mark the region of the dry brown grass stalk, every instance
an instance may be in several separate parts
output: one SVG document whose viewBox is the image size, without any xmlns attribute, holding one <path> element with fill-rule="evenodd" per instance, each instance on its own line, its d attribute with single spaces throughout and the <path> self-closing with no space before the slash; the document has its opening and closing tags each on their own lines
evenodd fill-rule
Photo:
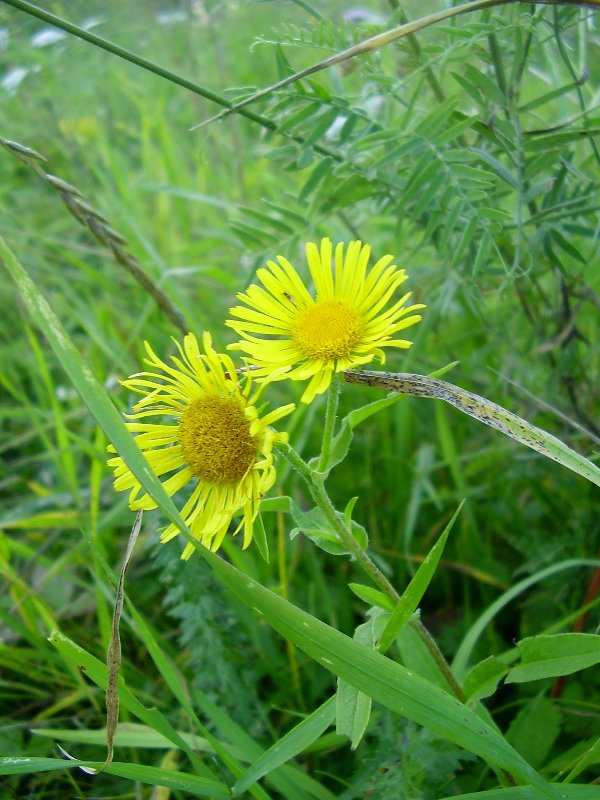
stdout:
<svg viewBox="0 0 600 800">
<path fill-rule="evenodd" d="M 45 171 L 43 166 L 48 160 L 36 151 L 17 142 L 0 137 L 0 144 L 10 153 L 26 164 L 58 194 L 67 208 L 77 221 L 89 230 L 95 239 L 110 250 L 114 259 L 129 272 L 134 279 L 150 294 L 156 303 L 176 327 L 185 334 L 188 330 L 183 316 L 175 307 L 169 298 L 144 270 L 138 260 L 127 248 L 127 240 L 111 227 L 106 217 L 84 200 L 83 195 L 77 188 L 64 180 Z"/>
</svg>

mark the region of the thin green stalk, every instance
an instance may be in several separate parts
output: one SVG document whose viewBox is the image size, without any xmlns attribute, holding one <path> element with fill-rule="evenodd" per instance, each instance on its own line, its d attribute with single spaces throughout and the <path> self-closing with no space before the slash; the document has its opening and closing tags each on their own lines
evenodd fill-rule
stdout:
<svg viewBox="0 0 600 800">
<path fill-rule="evenodd" d="M 414 617 L 408 622 L 418 634 L 434 659 L 449 686 L 455 695 L 461 702 L 466 703 L 467 698 L 463 690 L 452 671 L 435 640 L 425 625 L 418 618 Z"/>
<path fill-rule="evenodd" d="M 323 512 L 342 542 L 355 557 L 363 569 L 380 589 L 396 603 L 399 599 L 399 595 L 388 580 L 364 551 L 358 544 L 351 532 L 338 515 L 325 489 L 323 480 L 312 470 L 308 466 L 292 447 L 286 444 L 278 445 L 283 455 L 302 477 L 307 484 L 316 503 Z"/>
<path fill-rule="evenodd" d="M 325 473 L 328 465 L 332 444 L 339 399 L 340 389 L 340 383 L 336 375 L 331 383 L 327 395 L 327 401 L 321 451 L 317 468 L 320 473 Z"/>
<path fill-rule="evenodd" d="M 342 542 L 354 556 L 364 571 L 379 588 L 395 603 L 399 602 L 400 596 L 385 576 L 358 543 L 345 523 L 338 515 L 326 491 L 323 479 L 312 470 L 289 444 L 282 444 L 277 446 L 290 464 L 301 476 L 307 484 L 314 500 Z M 431 654 L 448 685 L 459 700 L 464 703 L 466 698 L 436 642 L 421 621 L 413 618 L 409 622 Z"/>
<path fill-rule="evenodd" d="M 446 99 L 446 95 L 430 65 L 425 66 L 425 76 L 436 99 L 442 104 Z M 420 59 L 422 54 L 422 49 L 416 34 L 412 33 L 407 36 L 407 41 L 416 59 Z M 401 6 L 399 0 L 389 0 L 390 5 L 400 20 L 402 24 L 408 24 L 410 20 Z"/>
<path fill-rule="evenodd" d="M 131 51 L 80 27 L 37 6 L 24 0 L 3 0 L 6 4 L 18 9 L 108 52 L 158 76 L 186 89 L 229 110 L 233 110 L 272 132 L 277 130 L 278 124 L 269 118 L 246 109 L 237 111 L 234 103 L 222 95 L 168 69 L 152 62 Z M 316 143 L 312 147 L 322 155 L 330 157 L 340 163 L 343 159 L 338 153 L 323 145 Z M 304 145 L 304 137 L 288 132 L 280 134 L 300 145 Z"/>
</svg>

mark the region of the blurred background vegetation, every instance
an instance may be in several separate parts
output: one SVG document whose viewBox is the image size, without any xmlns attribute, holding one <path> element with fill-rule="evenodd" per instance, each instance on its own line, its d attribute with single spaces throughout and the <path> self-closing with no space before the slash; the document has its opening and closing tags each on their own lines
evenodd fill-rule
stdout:
<svg viewBox="0 0 600 800">
<path fill-rule="evenodd" d="M 389 356 L 388 370 L 425 373 L 459 360 L 447 379 L 489 398 L 551 432 L 594 461 L 600 452 L 599 238 L 600 232 L 600 30 L 589 8 L 512 5 L 468 15 L 296 83 L 248 108 L 270 122 L 262 125 L 236 115 L 189 132 L 221 109 L 196 95 L 0 3 L 0 135 L 36 149 L 48 159 L 45 169 L 75 186 L 128 242 L 131 251 L 196 333 L 209 328 L 220 347 L 232 340 L 222 320 L 264 260 L 282 252 L 302 269 L 305 241 L 363 239 L 378 256 L 391 251 L 408 271 L 415 300 L 428 306 L 410 351 Z M 68 669 L 46 637 L 55 627 L 103 660 L 114 596 L 101 561 L 117 570 L 132 521 L 125 498 L 114 494 L 105 464 L 105 441 L 5 278 L 0 284 L 0 564 L 4 582 L 0 600 L 0 752 L 55 755 L 55 744 L 44 728 L 97 729 L 104 725 L 103 694 L 76 671 Z M 355 516 L 368 529 L 372 554 L 400 590 L 463 498 L 467 501 L 421 611 L 449 658 L 471 624 L 508 586 L 564 559 L 597 557 L 600 545 L 597 487 L 438 403 L 406 397 L 358 430 L 349 458 L 330 477 L 331 494 L 340 507 L 358 494 Z M 212 701 L 266 747 L 333 692 L 333 678 L 256 621 L 216 582 L 199 557 L 181 565 L 179 543 L 157 547 L 161 517 L 148 514 L 128 577 L 128 595 L 182 671 L 193 699 Z M 397 2 L 369 1 L 350 9 L 345 2 L 133 2 L 69 0 L 40 6 L 233 100 L 403 21 Z M 0 232 L 28 269 L 94 371 L 124 411 L 132 400 L 117 382 L 140 368 L 145 338 L 158 353 L 168 353 L 178 332 L 145 291 L 67 211 L 57 194 L 23 162 L 0 150 Z M 300 763 L 337 797 L 430 798 L 486 787 L 487 772 L 458 749 L 378 710 L 364 742 L 355 753 L 335 734 L 326 735 Z M 232 562 L 311 613 L 351 635 L 365 608 L 346 588 L 358 576 L 352 563 L 321 552 L 301 536 L 289 540 L 289 520 L 265 513 L 271 561 L 229 542 L 225 552 Z M 516 747 L 539 766 L 600 733 L 599 673 L 587 670 L 558 685 L 504 686 L 489 703 Z M 486 630 L 476 657 L 504 652 L 520 637 L 574 625 L 585 602 L 596 602 L 590 569 L 569 569 L 521 594 Z M 70 773 L 6 778 L 2 797 L 149 796 L 126 779 Z M 147 704 L 170 714 L 172 701 L 126 614 L 123 625 L 125 679 Z M 317 402 L 294 417 L 291 441 L 308 457 L 318 447 L 323 406 Z M 544 697 L 542 741 L 533 744 L 525 724 L 537 695 Z M 373 391 L 352 386 L 342 392 L 342 413 L 375 398 Z M 165 752 L 121 749 L 119 759 L 159 763 Z M 441 8 L 439 3 L 410 1 L 402 8 L 410 20 Z M 282 464 L 277 491 L 302 495 Z M 66 745 L 80 757 L 100 758 L 101 746 Z M 275 386 L 272 399 L 288 402 L 295 388 Z M 598 611 L 593 604 L 582 630 L 596 631 Z M 207 725 L 228 737 L 206 705 Z"/>
</svg>

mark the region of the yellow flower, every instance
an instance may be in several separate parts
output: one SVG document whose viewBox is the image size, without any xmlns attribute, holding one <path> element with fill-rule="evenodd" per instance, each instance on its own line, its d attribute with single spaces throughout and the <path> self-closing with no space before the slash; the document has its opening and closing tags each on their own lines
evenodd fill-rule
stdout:
<svg viewBox="0 0 600 800">
<path fill-rule="evenodd" d="M 137 403 L 128 419 L 146 421 L 126 423 L 156 475 L 162 478 L 163 485 L 169 497 L 195 479 L 196 484 L 180 513 L 196 539 L 215 552 L 219 548 L 234 515 L 241 512 L 242 518 L 234 533 L 244 527 L 243 548 L 247 547 L 252 539 L 253 523 L 258 513 L 261 496 L 273 485 L 276 476 L 272 451 L 273 443 L 287 441 L 287 433 L 277 433 L 268 426 L 293 411 L 294 405 L 290 404 L 272 411 L 261 418 L 256 405 L 261 389 L 251 397 L 252 376 L 247 373 L 241 386 L 232 359 L 213 350 L 209 333 L 203 335 L 204 354 L 200 353 L 197 338 L 191 332 L 184 337 L 183 348 L 178 342 L 179 357 L 171 356 L 172 367 L 158 358 L 146 342 L 147 364 L 160 372 L 140 372 L 122 383 L 125 387 L 144 396 Z M 115 490 L 130 490 L 129 505 L 133 510 L 156 508 L 154 500 L 142 491 L 141 485 L 120 456 L 107 461 L 115 473 Z M 161 541 L 166 542 L 178 534 L 178 528 L 172 524 L 162 534 Z M 171 417 L 175 420 L 169 423 L 149 421 L 159 417 Z M 188 558 L 194 547 L 188 542 L 182 557 Z"/>
<path fill-rule="evenodd" d="M 422 316 L 410 313 L 425 307 L 421 304 L 405 305 L 410 297 L 409 292 L 384 311 L 396 289 L 408 278 L 404 269 L 397 269 L 392 255 L 385 255 L 369 270 L 370 247 L 358 241 L 349 242 L 344 255 L 344 243 L 338 243 L 333 254 L 331 240 L 323 237 L 319 249 L 315 243 L 306 244 L 306 257 L 316 292 L 314 300 L 294 267 L 281 255 L 256 272 L 262 286 L 254 284 L 237 297 L 246 305 L 230 308 L 231 319 L 225 322 L 243 339 L 227 348 L 240 350 L 249 356 L 247 362 L 255 368 L 254 375 L 260 379 L 310 380 L 301 400 L 307 404 L 330 386 L 333 373 L 371 362 L 376 356 L 382 364 L 386 359 L 382 347 L 409 348 L 413 342 L 392 338 L 400 331 L 420 321 Z"/>
</svg>

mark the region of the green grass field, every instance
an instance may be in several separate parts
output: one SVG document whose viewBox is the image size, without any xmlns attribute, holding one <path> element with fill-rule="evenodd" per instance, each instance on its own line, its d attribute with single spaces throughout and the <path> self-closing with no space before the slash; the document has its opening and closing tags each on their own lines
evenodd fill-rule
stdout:
<svg viewBox="0 0 600 800">
<path fill-rule="evenodd" d="M 315 798 L 531 800 L 600 798 L 600 641 L 598 636 L 600 593 L 600 27 L 595 5 L 507 3 L 452 16 L 452 4 L 368 0 L 359 7 L 333 1 L 42 2 L 39 7 L 149 63 L 138 65 L 33 15 L 23 2 L 0 2 L 0 397 L 0 798 Z M 432 375 L 519 415 L 526 438 L 540 437 L 537 450 L 516 441 L 515 428 L 496 429 L 440 400 L 400 394 L 357 417 L 357 410 L 387 397 L 386 390 L 342 382 L 337 412 L 325 393 L 306 405 L 301 381 L 279 380 L 265 389 L 270 409 L 295 402 L 296 410 L 273 426 L 289 433 L 292 458 L 283 445 L 274 447 L 277 477 L 254 524 L 254 542 L 242 550 L 242 535 L 226 535 L 217 557 L 198 551 L 182 562 L 185 533 L 162 545 L 159 537 L 191 492 L 186 486 L 170 503 L 150 469 L 145 485 L 160 507 L 146 512 L 125 579 L 125 601 L 121 620 L 120 713 L 112 764 L 96 775 L 106 756 L 106 661 L 119 575 L 135 517 L 106 464 L 110 440 L 133 471 L 146 468 L 119 416 L 140 399 L 119 383 L 143 368 L 144 340 L 165 360 L 185 332 L 208 332 L 221 353 L 237 336 L 224 322 L 267 260 L 285 255 L 311 288 L 303 248 L 324 238 L 369 243 L 375 260 L 392 253 L 424 318 L 405 332 L 413 345 L 357 369 Z M 230 104 L 381 33 L 443 11 L 448 18 L 297 80 L 194 130 Z M 328 421 L 357 423 L 323 489 Z M 327 502 L 348 515 L 327 518 Z M 294 470 L 294 452 L 312 467 Z M 356 537 L 347 547 L 335 525 Z"/>
</svg>

